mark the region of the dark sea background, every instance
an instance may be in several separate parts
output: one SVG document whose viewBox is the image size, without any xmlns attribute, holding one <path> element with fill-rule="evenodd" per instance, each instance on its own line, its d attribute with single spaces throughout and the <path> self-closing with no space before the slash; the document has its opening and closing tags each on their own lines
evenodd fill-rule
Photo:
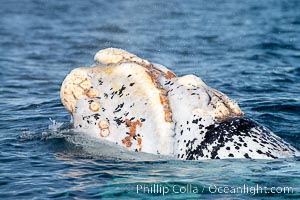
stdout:
<svg viewBox="0 0 300 200">
<path fill-rule="evenodd" d="M 300 1 L 296 0 L 202 1 L 198 0 L 184 1 L 135 0 L 121 1 L 72 0 L 68 1 L 12 0 L 0 0 L 0 129 L 0 199 L 102 199 L 111 198 L 136 199 L 140 198 L 175 199 L 300 199 L 300 158 L 295 158 L 272 160 L 248 160 L 244 159 L 192 161 L 169 160 L 168 158 L 127 152 L 105 144 L 87 139 L 72 129 L 71 117 L 60 102 L 60 85 L 67 74 L 76 67 L 93 65 L 93 55 L 99 50 L 108 47 L 122 48 L 148 60 L 165 65 L 179 75 L 192 74 L 199 76 L 209 85 L 225 93 L 237 101 L 247 116 L 256 120 L 300 150 Z M 262 187 L 293 187 L 293 194 L 271 194 L 270 190 L 263 194 L 214 194 L 208 189 L 209 185 L 236 187 L 241 187 L 245 184 L 250 187 L 258 185 Z M 192 185 L 200 189 L 198 194 L 188 193 L 179 194 L 171 193 L 165 195 L 136 193 L 137 184 L 159 184 L 165 187 Z"/>
</svg>

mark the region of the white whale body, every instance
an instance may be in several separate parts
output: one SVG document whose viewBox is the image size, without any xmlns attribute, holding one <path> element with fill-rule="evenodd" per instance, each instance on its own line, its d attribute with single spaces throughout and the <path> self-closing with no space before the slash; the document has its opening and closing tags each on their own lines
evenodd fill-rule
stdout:
<svg viewBox="0 0 300 200">
<path fill-rule="evenodd" d="M 97 140 L 104 140 L 123 146 L 132 151 L 166 155 L 181 159 L 197 160 L 201 159 L 244 158 L 253 158 L 266 159 L 299 156 L 299 151 L 264 127 L 252 120 L 245 117 L 237 103 L 229 98 L 224 94 L 208 86 L 198 77 L 191 75 L 178 77 L 171 71 L 162 65 L 151 63 L 121 49 L 110 48 L 99 51 L 94 57 L 95 65 L 91 67 L 84 67 L 75 69 L 67 76 L 62 84 L 60 95 L 63 104 L 73 117 L 75 128 L 93 137 Z"/>
</svg>

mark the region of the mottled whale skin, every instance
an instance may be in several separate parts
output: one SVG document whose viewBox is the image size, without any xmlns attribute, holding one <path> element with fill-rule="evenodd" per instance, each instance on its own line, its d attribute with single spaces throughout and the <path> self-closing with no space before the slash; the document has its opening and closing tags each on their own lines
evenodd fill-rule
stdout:
<svg viewBox="0 0 300 200">
<path fill-rule="evenodd" d="M 67 75 L 62 85 L 60 94 L 62 103 L 73 117 L 74 127 L 98 140 L 106 140 L 133 151 L 167 155 L 175 158 L 191 160 L 210 159 L 239 158 L 268 159 L 299 156 L 299 151 L 266 128 L 254 121 L 245 117 L 237 103 L 229 98 L 224 94 L 208 86 L 198 77 L 191 75 L 177 77 L 172 71 L 161 65 L 152 63 L 120 49 L 110 48 L 99 51 L 94 58 L 95 66 L 78 68 Z"/>
</svg>

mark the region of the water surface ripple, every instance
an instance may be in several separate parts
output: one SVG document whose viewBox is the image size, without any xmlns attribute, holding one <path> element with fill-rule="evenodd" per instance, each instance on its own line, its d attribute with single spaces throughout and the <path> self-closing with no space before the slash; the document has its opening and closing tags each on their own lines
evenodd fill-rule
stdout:
<svg viewBox="0 0 300 200">
<path fill-rule="evenodd" d="M 100 49 L 111 47 L 123 48 L 153 62 L 164 64 L 180 75 L 191 73 L 201 77 L 207 84 L 227 94 L 238 102 L 247 115 L 261 123 L 295 146 L 300 150 L 300 11 L 300 1 L 295 0 L 237 1 L 223 1 L 219 0 L 207 1 L 192 0 L 188 1 L 131 0 L 119 1 L 74 0 L 70 1 L 12 0 L 1 1 L 0 12 L 0 138 L 0 199 L 52 199 L 147 198 L 162 199 L 162 194 L 136 193 L 136 185 L 159 184 L 165 187 L 193 185 L 199 189 L 199 193 L 167 194 L 164 198 L 177 199 L 275 199 L 300 198 L 300 158 L 273 160 L 233 160 L 175 161 L 168 158 L 143 154 L 126 153 L 121 149 L 112 148 L 109 144 L 102 144 L 86 139 L 72 129 L 69 115 L 60 102 L 59 93 L 61 83 L 66 75 L 75 67 L 92 65 L 94 53 Z M 208 185 L 238 187 L 245 185 L 252 186 L 256 185 L 269 187 L 267 194 L 211 194 Z M 270 194 L 270 187 L 294 187 L 293 194 Z"/>
</svg>

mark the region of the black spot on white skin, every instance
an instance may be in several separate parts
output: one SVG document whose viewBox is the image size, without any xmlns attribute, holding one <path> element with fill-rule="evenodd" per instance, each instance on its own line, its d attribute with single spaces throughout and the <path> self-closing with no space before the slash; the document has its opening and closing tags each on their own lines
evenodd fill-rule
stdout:
<svg viewBox="0 0 300 200">
<path fill-rule="evenodd" d="M 134 103 L 129 107 L 131 108 L 136 104 Z"/>
<path fill-rule="evenodd" d="M 194 119 L 192 122 L 192 123 L 197 124 L 198 124 L 199 119 L 198 121 L 198 119 Z"/>
<path fill-rule="evenodd" d="M 114 117 L 113 122 L 114 120 L 117 124 L 119 126 L 124 123 L 125 123 L 125 120 L 124 122 L 123 117 L 118 117 L 120 118 Z"/>
<path fill-rule="evenodd" d="M 130 73 L 127 77 L 128 77 L 128 78 L 132 76 Z"/>
<path fill-rule="evenodd" d="M 259 154 L 263 154 L 264 153 L 260 150 L 255 151 Z"/>
<path fill-rule="evenodd" d="M 143 118 L 140 118 L 141 123 L 142 122 L 147 121 Z"/>
<path fill-rule="evenodd" d="M 194 159 L 198 156 L 199 157 L 206 157 L 207 151 L 210 158 L 215 158 L 219 157 L 219 150 L 231 141 L 235 144 L 232 147 L 238 150 L 244 151 L 245 149 L 252 153 L 252 147 L 247 145 L 244 141 L 245 138 L 253 139 L 252 135 L 256 135 L 256 138 L 261 138 L 258 140 L 263 140 L 269 143 L 278 144 L 273 149 L 268 146 L 264 147 L 255 139 L 258 145 L 259 145 L 263 148 L 266 148 L 270 151 L 264 152 L 260 150 L 256 151 L 257 155 L 266 156 L 272 158 L 277 158 L 273 154 L 279 151 L 282 151 L 282 145 L 289 151 L 291 147 L 284 143 L 279 139 L 273 136 L 270 131 L 264 128 L 251 119 L 245 118 L 232 118 L 225 121 L 211 125 L 204 128 L 206 129 L 204 133 L 203 140 L 198 145 L 189 144 L 185 150 L 186 158 L 190 160 Z M 229 151 L 228 157 L 235 157 L 234 152 L 230 152 L 231 148 L 228 145 L 225 150 Z M 249 156 L 248 154 L 243 157 Z"/>
<path fill-rule="evenodd" d="M 247 154 L 249 153 L 245 153 L 244 156 L 245 158 L 250 159 L 252 158 Z"/>
<path fill-rule="evenodd" d="M 200 123 L 199 122 L 198 128 L 201 129 L 205 127 Z"/>
<path fill-rule="evenodd" d="M 96 113 L 95 115 L 94 113 L 94 119 L 97 120 L 100 118 L 100 114 Z"/>
<path fill-rule="evenodd" d="M 122 107 L 123 109 L 124 103 L 124 102 L 120 104 L 117 106 L 117 109 L 116 107 L 113 113 L 115 113 L 121 111 Z"/>
<path fill-rule="evenodd" d="M 121 89 L 119 89 L 118 94 L 119 95 L 121 95 L 124 90 L 126 89 L 125 85 L 122 85 Z"/>
<path fill-rule="evenodd" d="M 111 93 L 111 99 L 115 98 L 113 97 L 119 92 L 115 91 Z"/>
<path fill-rule="evenodd" d="M 130 83 L 129 86 L 132 86 L 136 83 Z"/>
<path fill-rule="evenodd" d="M 194 138 L 191 142 L 190 140 L 186 143 L 186 147 L 190 147 L 188 146 L 192 147 L 192 146 L 195 142 L 197 139 L 198 138 Z"/>
<path fill-rule="evenodd" d="M 97 113 L 95 114 L 84 116 L 82 116 L 82 120 L 84 121 L 87 120 L 89 124 L 90 120 L 89 119 L 93 120 L 91 119 L 95 118 L 93 119 L 98 120 L 101 115 Z"/>
<path fill-rule="evenodd" d="M 166 83 L 165 81 L 165 85 L 167 85 L 171 83 L 171 81 L 167 81 Z"/>
</svg>

